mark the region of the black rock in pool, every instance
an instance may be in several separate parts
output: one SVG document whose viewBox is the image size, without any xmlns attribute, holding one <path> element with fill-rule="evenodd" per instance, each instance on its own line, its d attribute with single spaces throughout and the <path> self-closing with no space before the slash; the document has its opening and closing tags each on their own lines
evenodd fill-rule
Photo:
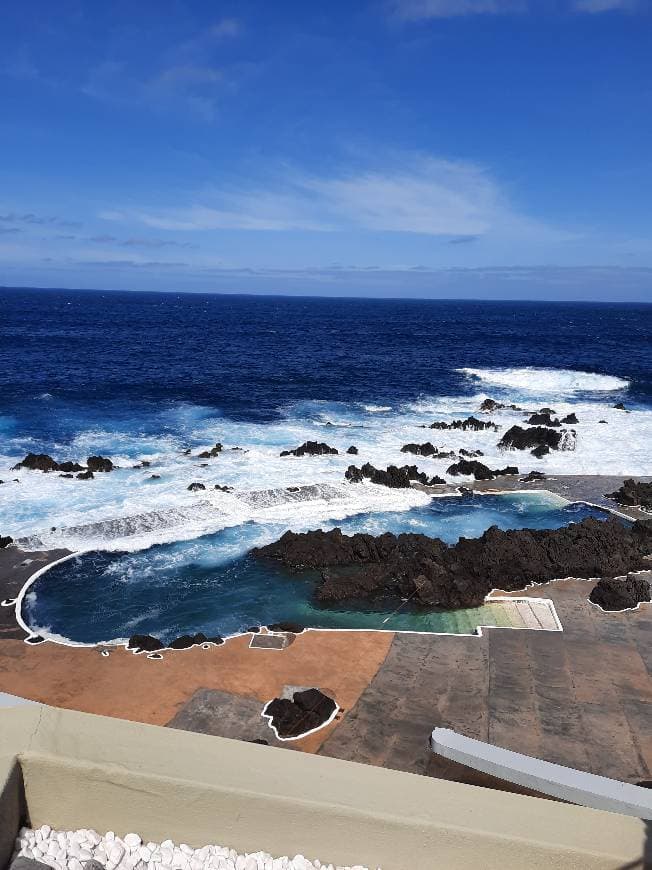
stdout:
<svg viewBox="0 0 652 870">
<path fill-rule="evenodd" d="M 534 583 L 542 583 L 562 577 L 613 577 L 649 567 L 646 556 L 652 552 L 652 521 L 638 521 L 630 529 L 614 518 L 602 521 L 591 518 L 556 530 L 501 530 L 494 526 L 477 539 L 461 539 L 453 546 L 421 534 L 343 535 L 340 529 L 302 533 L 287 532 L 276 543 L 252 550 L 255 557 L 275 559 L 291 570 L 318 569 L 322 575 L 314 593 L 321 604 L 336 604 L 344 600 L 410 599 L 412 603 L 431 608 L 454 609 L 480 606 L 493 588 L 515 591 Z"/>
<path fill-rule="evenodd" d="M 318 689 L 314 688 L 295 692 L 292 700 L 288 699 L 275 698 L 267 704 L 263 710 L 263 715 L 271 717 L 271 723 L 280 738 L 296 738 L 323 725 L 333 714 L 337 707 L 336 702 Z"/>
<path fill-rule="evenodd" d="M 636 608 L 638 604 L 651 601 L 650 581 L 646 575 L 631 574 L 626 577 L 606 578 L 599 580 L 589 596 L 589 600 L 606 611 L 619 611 Z"/>
</svg>

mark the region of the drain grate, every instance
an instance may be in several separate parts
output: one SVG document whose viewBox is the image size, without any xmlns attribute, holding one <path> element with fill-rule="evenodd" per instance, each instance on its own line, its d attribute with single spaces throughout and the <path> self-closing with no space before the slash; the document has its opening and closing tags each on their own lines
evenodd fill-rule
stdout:
<svg viewBox="0 0 652 870">
<path fill-rule="evenodd" d="M 252 648 L 267 649 L 282 650 L 286 648 L 289 640 L 286 634 L 254 634 L 251 639 L 249 646 Z"/>
</svg>

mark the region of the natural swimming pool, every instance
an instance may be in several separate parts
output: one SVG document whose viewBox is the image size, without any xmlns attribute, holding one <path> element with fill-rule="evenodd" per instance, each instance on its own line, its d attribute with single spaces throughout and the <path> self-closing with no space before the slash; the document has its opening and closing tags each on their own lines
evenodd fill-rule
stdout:
<svg viewBox="0 0 652 870">
<path fill-rule="evenodd" d="M 151 634 L 167 641 L 182 634 L 201 631 L 208 635 L 233 635 L 253 625 L 290 621 L 317 628 L 346 629 L 377 629 L 432 632 L 472 633 L 478 625 L 503 625 L 515 628 L 508 613 L 496 604 L 487 603 L 481 608 L 451 612 L 427 612 L 409 604 L 382 609 L 379 605 L 320 607 L 313 599 L 314 574 L 292 575 L 279 566 L 255 560 L 248 552 L 252 547 L 277 539 L 287 528 L 280 524 L 247 523 L 204 537 L 127 553 L 92 551 L 58 564 L 38 577 L 25 596 L 22 605 L 22 618 L 36 633 L 75 643 L 115 642 L 135 634 Z M 530 492 L 498 495 L 434 498 L 426 505 L 402 511 L 356 515 L 340 521 L 320 524 L 323 529 L 338 526 L 346 533 L 419 532 L 453 543 L 461 537 L 477 537 L 493 524 L 503 528 L 557 528 L 590 516 L 604 518 L 606 513 L 586 505 L 570 503 L 546 493 Z"/>
</svg>

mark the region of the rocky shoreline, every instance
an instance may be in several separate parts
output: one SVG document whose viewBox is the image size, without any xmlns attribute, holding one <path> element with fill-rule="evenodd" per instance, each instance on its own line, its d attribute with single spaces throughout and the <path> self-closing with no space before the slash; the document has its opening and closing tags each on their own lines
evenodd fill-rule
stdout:
<svg viewBox="0 0 652 870">
<path fill-rule="evenodd" d="M 511 591 L 569 576 L 613 578 L 651 567 L 646 557 L 652 552 L 652 521 L 637 521 L 630 530 L 615 518 L 603 521 L 591 519 L 556 530 L 512 530 L 504 532 L 494 526 L 477 539 L 461 539 L 452 547 L 438 539 L 419 534 L 343 535 L 340 529 L 299 533 L 287 532 L 278 542 L 253 550 L 256 558 L 277 560 L 290 571 L 317 570 L 322 577 L 315 590 L 315 599 L 323 605 L 356 600 L 406 599 L 421 607 L 451 610 L 480 606 L 494 587 Z"/>
</svg>

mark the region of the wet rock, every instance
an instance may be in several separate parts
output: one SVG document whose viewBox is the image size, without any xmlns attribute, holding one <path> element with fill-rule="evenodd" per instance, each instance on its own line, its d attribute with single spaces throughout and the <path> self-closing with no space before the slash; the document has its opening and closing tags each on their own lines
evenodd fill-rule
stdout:
<svg viewBox="0 0 652 870">
<path fill-rule="evenodd" d="M 83 472 L 78 473 L 76 476 L 77 479 L 82 480 L 89 480 L 94 478 L 94 474 L 90 469 Z"/>
<path fill-rule="evenodd" d="M 479 450 L 472 450 L 470 451 L 460 447 L 459 452 L 460 456 L 468 458 L 476 458 L 484 455 L 483 451 Z"/>
<path fill-rule="evenodd" d="M 67 473 L 83 471 L 84 467 L 79 464 L 75 462 L 70 461 L 66 461 L 58 464 L 58 469 L 59 471 Z"/>
<path fill-rule="evenodd" d="M 608 424 L 608 421 L 603 419 L 602 419 L 597 422 L 600 424 Z"/>
<path fill-rule="evenodd" d="M 110 459 L 100 456 L 90 456 L 87 460 L 87 467 L 89 471 L 94 472 L 107 473 L 113 470 L 115 467 Z"/>
<path fill-rule="evenodd" d="M 499 476 L 518 474 L 518 468 L 510 466 L 503 469 L 497 469 L 493 470 L 477 460 L 469 460 L 463 459 L 448 468 L 446 473 L 453 476 L 464 475 L 473 475 L 476 480 L 492 480 Z"/>
<path fill-rule="evenodd" d="M 32 645 L 40 644 L 45 642 L 45 638 L 40 635 L 32 635 L 24 639 L 26 643 Z"/>
<path fill-rule="evenodd" d="M 427 442 L 422 444 L 410 443 L 403 446 L 402 445 L 401 452 L 427 457 L 436 456 L 439 454 L 439 449 L 430 442 Z"/>
<path fill-rule="evenodd" d="M 575 413 L 571 413 L 561 420 L 562 425 L 563 424 L 573 425 L 579 423 L 579 421 Z"/>
<path fill-rule="evenodd" d="M 192 482 L 187 488 L 188 491 L 196 491 L 205 490 L 206 486 L 202 483 L 198 482 Z"/>
<path fill-rule="evenodd" d="M 606 497 L 613 499 L 619 504 L 625 506 L 635 506 L 640 507 L 646 510 L 652 510 L 652 483 L 648 482 L 642 482 L 631 479 L 627 479 L 618 490 L 607 495 Z"/>
<path fill-rule="evenodd" d="M 301 625 L 301 624 L 289 621 L 281 621 L 283 622 L 274 623 L 267 626 L 270 631 L 277 632 L 285 632 L 297 634 L 301 633 L 305 630 L 305 626 Z"/>
<path fill-rule="evenodd" d="M 386 470 L 377 469 L 368 462 L 360 468 L 351 464 L 345 473 L 346 479 L 353 483 L 361 482 L 366 479 L 375 484 L 382 485 L 392 488 L 410 488 L 412 480 L 425 485 L 433 485 L 446 483 L 443 479 L 437 476 L 430 478 L 423 472 L 419 472 L 416 466 L 388 466 Z"/>
<path fill-rule="evenodd" d="M 501 449 L 531 450 L 534 456 L 544 455 L 550 450 L 574 450 L 576 443 L 576 433 L 572 430 L 563 429 L 557 430 L 544 426 L 538 426 L 527 429 L 515 425 L 505 432 L 497 446 Z M 536 452 L 540 448 L 548 448 L 543 452 Z"/>
<path fill-rule="evenodd" d="M 191 451 L 192 452 L 190 448 L 188 448 L 182 451 L 183 456 L 184 455 L 191 455 Z"/>
<path fill-rule="evenodd" d="M 215 484 L 213 489 L 220 491 L 228 493 L 233 491 L 234 488 L 226 485 L 223 485 Z"/>
<path fill-rule="evenodd" d="M 651 601 L 650 582 L 645 575 L 630 574 L 626 577 L 606 578 L 600 579 L 589 596 L 590 601 L 607 611 L 619 611 L 636 608 L 639 603 Z"/>
<path fill-rule="evenodd" d="M 622 402 L 620 402 L 613 405 L 613 408 L 618 410 L 625 411 L 627 410 L 625 406 Z"/>
<path fill-rule="evenodd" d="M 261 629 L 260 626 L 251 626 L 246 629 L 246 633 L 259 633 Z"/>
<path fill-rule="evenodd" d="M 558 427 L 561 425 L 558 419 L 553 419 L 549 413 L 540 412 L 532 414 L 528 420 L 526 421 L 527 425 L 535 426 Z"/>
<path fill-rule="evenodd" d="M 539 481 L 546 480 L 546 474 L 542 472 L 533 470 L 528 473 L 525 477 L 521 478 L 521 482 L 526 482 Z"/>
<path fill-rule="evenodd" d="M 357 455 L 358 453 L 358 448 L 352 445 L 347 449 L 346 453 L 350 455 Z"/>
<path fill-rule="evenodd" d="M 157 638 L 150 635 L 145 635 L 137 634 L 130 637 L 127 644 L 127 649 L 137 653 L 144 652 L 154 652 L 163 649 L 165 646 L 162 641 Z"/>
<path fill-rule="evenodd" d="M 213 458 L 217 457 L 221 453 L 223 449 L 223 445 L 218 442 L 213 447 L 198 454 L 198 458 Z"/>
<path fill-rule="evenodd" d="M 544 407 L 540 409 L 538 413 L 544 415 L 548 415 L 548 416 L 556 414 L 556 411 L 553 409 L 548 407 Z"/>
<path fill-rule="evenodd" d="M 10 536 L 0 536 L 0 549 L 6 548 L 8 546 L 13 543 L 13 538 Z"/>
<path fill-rule="evenodd" d="M 151 480 L 156 480 L 160 479 L 161 476 L 157 474 L 151 474 L 149 478 Z"/>
<path fill-rule="evenodd" d="M 480 407 L 480 411 L 485 412 L 489 412 L 503 410 L 523 411 L 523 409 L 513 404 L 504 404 L 490 398 L 483 401 Z"/>
<path fill-rule="evenodd" d="M 294 449 L 280 452 L 280 457 L 291 456 L 295 456 L 300 457 L 308 455 L 312 456 L 317 455 L 338 455 L 338 450 L 322 442 L 308 441 Z"/>
<path fill-rule="evenodd" d="M 266 705 L 263 711 L 263 715 L 271 717 L 271 723 L 280 738 L 296 738 L 323 725 L 333 714 L 337 707 L 335 701 L 317 689 L 312 689 L 295 692 L 292 700 L 287 699 L 275 698 Z"/>
<path fill-rule="evenodd" d="M 224 642 L 223 638 L 219 635 L 214 637 L 207 637 L 204 633 L 200 632 L 193 635 L 183 635 L 175 639 L 168 644 L 168 648 L 174 650 L 183 650 L 188 649 L 194 646 L 199 646 L 207 643 L 219 645 Z"/>
<path fill-rule="evenodd" d="M 71 473 L 65 473 L 63 474 L 59 474 L 58 476 L 62 478 L 71 479 L 75 476 Z"/>
<path fill-rule="evenodd" d="M 455 420 L 449 423 L 441 421 L 432 423 L 429 427 L 430 429 L 441 430 L 481 431 L 491 429 L 497 432 L 498 426 L 491 421 L 483 421 L 471 416 L 463 420 Z"/>
<path fill-rule="evenodd" d="M 541 458 L 546 455 L 550 453 L 550 448 L 546 445 L 540 445 L 540 446 L 532 450 L 531 453 L 535 458 Z"/>
<path fill-rule="evenodd" d="M 278 560 L 288 569 L 298 571 L 317 569 L 322 576 L 314 591 L 318 603 L 335 605 L 346 600 L 387 600 L 391 603 L 408 598 L 414 603 L 430 608 L 456 609 L 480 606 L 493 587 L 515 592 L 533 583 L 542 583 L 561 577 L 613 577 L 649 567 L 645 556 L 652 551 L 652 521 L 637 522 L 630 529 L 614 517 L 604 521 L 590 519 L 555 530 L 501 530 L 494 526 L 477 539 L 461 539 L 452 547 L 437 539 L 418 534 L 343 535 L 340 529 L 302 533 L 287 532 L 274 544 L 252 550 L 255 557 Z"/>
<path fill-rule="evenodd" d="M 46 454 L 40 454 L 28 453 L 22 461 L 13 466 L 12 470 L 25 469 L 47 472 L 55 471 L 59 470 L 59 464 L 50 456 Z"/>
</svg>

